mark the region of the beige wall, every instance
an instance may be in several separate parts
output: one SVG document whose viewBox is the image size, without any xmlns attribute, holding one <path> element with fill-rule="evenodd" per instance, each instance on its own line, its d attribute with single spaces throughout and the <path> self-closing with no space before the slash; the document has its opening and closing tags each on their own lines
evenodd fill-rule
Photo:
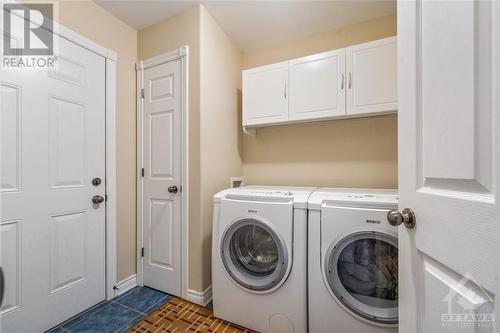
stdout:
<svg viewBox="0 0 500 333">
<path fill-rule="evenodd" d="M 243 140 L 243 173 L 247 184 L 361 187 L 386 188 L 397 188 L 397 119 L 393 116 L 388 116 L 278 127 L 259 129 L 256 138 L 244 135 Z M 243 69 L 249 68 L 334 49 L 381 38 L 396 35 L 396 16 L 389 16 L 322 33 L 284 44 L 249 53 L 243 55 Z"/>
<path fill-rule="evenodd" d="M 396 31 L 396 17 L 391 16 L 316 35 L 281 45 L 245 54 L 240 52 L 203 6 L 199 6 L 138 32 L 138 59 L 144 59 L 158 55 L 185 45 L 189 45 L 189 163 L 189 289 L 202 291 L 211 284 L 211 258 L 212 196 L 218 191 L 229 186 L 229 177 L 243 174 L 247 183 L 252 184 L 389 187 L 397 187 L 397 137 L 396 118 L 391 116 L 259 129 L 257 138 L 241 135 L 241 69 L 253 67 L 394 35 Z"/>
<path fill-rule="evenodd" d="M 211 284 L 211 243 L 213 212 L 213 195 L 230 186 L 230 176 L 240 176 L 242 172 L 242 163 L 240 155 L 239 145 L 241 120 L 238 116 L 241 99 L 241 53 L 204 7 L 201 6 L 200 19 L 201 63 L 200 67 L 201 99 L 201 190 L 202 197 L 201 216 L 201 243 L 196 243 L 197 251 L 202 259 L 202 275 L 190 275 L 190 286 L 201 286 L 202 291 Z"/>
<path fill-rule="evenodd" d="M 202 291 L 211 284 L 211 259 L 212 197 L 215 192 L 228 187 L 230 177 L 241 175 L 242 168 L 239 150 L 238 116 L 241 76 L 241 54 L 202 5 L 193 8 L 138 32 L 138 59 L 145 59 L 158 55 L 185 45 L 189 46 L 189 151 L 189 282 L 188 289 Z"/>
<path fill-rule="evenodd" d="M 91 1 L 60 1 L 57 20 L 65 26 L 101 45 L 117 52 L 118 56 L 117 70 L 117 211 L 117 280 L 119 281 L 135 273 L 136 269 L 135 262 L 136 240 L 135 236 L 136 224 L 136 200 L 135 194 L 136 188 L 135 184 L 136 170 L 135 166 L 136 152 L 135 134 L 136 132 L 135 63 L 137 55 L 137 32 L 119 20 Z"/>
</svg>

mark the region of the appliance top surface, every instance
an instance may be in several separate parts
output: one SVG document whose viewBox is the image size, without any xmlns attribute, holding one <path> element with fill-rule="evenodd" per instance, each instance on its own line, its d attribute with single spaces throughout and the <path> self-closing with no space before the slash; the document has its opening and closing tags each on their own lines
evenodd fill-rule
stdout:
<svg viewBox="0 0 500 333">
<path fill-rule="evenodd" d="M 398 194 L 397 190 L 391 189 L 375 189 L 353 188 L 319 188 L 311 194 L 308 204 L 308 208 L 314 210 L 320 210 L 323 203 L 335 205 L 335 204 L 351 206 L 352 207 L 364 207 L 368 206 L 373 207 L 380 206 L 381 208 L 389 207 L 393 207 L 397 208 L 398 202 Z"/>
<path fill-rule="evenodd" d="M 214 195 L 214 202 L 219 202 L 223 198 L 230 196 L 236 197 L 241 196 L 242 198 L 247 197 L 259 197 L 268 198 L 277 197 L 281 198 L 290 197 L 294 199 L 294 203 L 307 203 L 308 200 L 312 192 L 318 188 L 316 187 L 304 187 L 282 186 L 242 186 L 244 187 L 226 189 Z"/>
</svg>

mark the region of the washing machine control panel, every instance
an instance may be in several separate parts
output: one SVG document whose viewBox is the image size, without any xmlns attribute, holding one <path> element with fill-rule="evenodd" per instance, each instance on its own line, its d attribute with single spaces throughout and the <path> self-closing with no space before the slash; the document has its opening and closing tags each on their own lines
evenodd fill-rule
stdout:
<svg viewBox="0 0 500 333">
<path fill-rule="evenodd" d="M 278 195 L 289 196 L 293 195 L 293 193 L 289 191 L 252 191 L 248 193 L 259 195 L 267 195 L 274 196 Z"/>
<path fill-rule="evenodd" d="M 332 195 L 331 193 L 328 197 L 328 201 L 343 202 L 347 203 L 368 204 L 391 203 L 397 204 L 398 200 L 398 196 L 393 194 L 385 194 L 379 193 L 381 194 L 363 193 L 335 193 Z"/>
</svg>

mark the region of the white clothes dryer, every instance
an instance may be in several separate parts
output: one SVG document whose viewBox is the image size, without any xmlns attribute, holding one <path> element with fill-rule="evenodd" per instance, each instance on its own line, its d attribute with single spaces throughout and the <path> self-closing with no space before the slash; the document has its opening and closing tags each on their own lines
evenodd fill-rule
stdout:
<svg viewBox="0 0 500 333">
<path fill-rule="evenodd" d="M 308 299 L 309 333 L 337 332 L 342 333 L 396 333 L 398 320 L 398 238 L 397 227 L 391 226 L 387 220 L 387 212 L 398 207 L 398 197 L 395 190 L 349 189 L 320 188 L 311 195 L 308 206 L 309 211 L 308 232 Z"/>
</svg>

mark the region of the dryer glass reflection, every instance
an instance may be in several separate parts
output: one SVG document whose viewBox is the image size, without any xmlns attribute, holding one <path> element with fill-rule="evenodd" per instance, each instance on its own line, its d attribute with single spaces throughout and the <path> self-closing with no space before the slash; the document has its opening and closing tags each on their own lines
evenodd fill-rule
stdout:
<svg viewBox="0 0 500 333">
<path fill-rule="evenodd" d="M 367 305 L 374 307 L 392 308 L 397 306 L 398 298 L 398 257 L 397 248 L 383 240 L 371 239 L 366 238 L 354 241 L 344 248 L 338 259 L 337 268 L 340 280 L 343 285 L 351 294 L 355 298 L 359 301 Z"/>
<path fill-rule="evenodd" d="M 256 225 L 247 225 L 238 229 L 234 234 L 230 244 L 231 252 L 234 262 L 242 269 L 252 274 L 260 276 L 270 274 L 276 269 L 278 261 L 278 249 L 272 235 L 264 229 Z"/>
</svg>

